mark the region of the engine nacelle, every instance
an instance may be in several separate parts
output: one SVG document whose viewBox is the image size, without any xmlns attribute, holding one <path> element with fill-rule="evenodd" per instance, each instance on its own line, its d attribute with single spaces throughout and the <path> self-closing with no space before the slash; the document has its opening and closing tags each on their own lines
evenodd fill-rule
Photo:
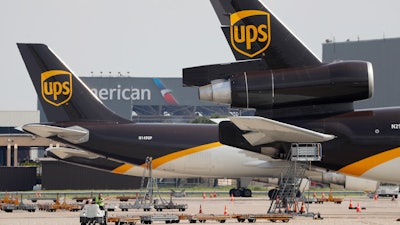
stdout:
<svg viewBox="0 0 400 225">
<path fill-rule="evenodd" d="M 369 98 L 373 95 L 373 69 L 371 63 L 362 61 L 345 61 L 341 62 L 336 62 L 315 67 L 294 68 L 277 70 L 269 70 L 250 72 L 246 72 L 235 74 L 226 79 L 219 79 L 211 81 L 211 84 L 199 87 L 199 94 L 200 100 L 229 104 L 233 107 L 265 109 L 270 109 L 297 106 L 338 103 L 346 103 Z"/>
<path fill-rule="evenodd" d="M 379 182 L 356 177 L 349 176 L 333 172 L 326 172 L 322 174 L 321 180 L 317 179 L 313 179 L 325 183 L 334 184 L 344 186 L 345 189 L 350 190 L 367 191 L 372 192 L 376 191 L 377 188 L 379 184 Z"/>
</svg>

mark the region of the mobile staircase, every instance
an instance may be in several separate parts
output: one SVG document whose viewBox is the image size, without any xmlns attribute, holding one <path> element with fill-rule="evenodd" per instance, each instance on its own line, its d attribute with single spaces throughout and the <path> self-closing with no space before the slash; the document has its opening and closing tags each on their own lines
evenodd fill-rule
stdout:
<svg viewBox="0 0 400 225">
<path fill-rule="evenodd" d="M 280 180 L 278 190 L 274 194 L 271 199 L 271 203 L 267 213 L 293 213 L 306 214 L 306 208 L 304 204 L 305 200 L 301 194 L 304 190 L 300 190 L 302 182 L 305 172 L 312 161 L 320 161 L 322 154 L 322 148 L 320 143 L 291 143 L 291 150 L 288 158 L 290 161 L 290 165 L 285 174 Z"/>
</svg>

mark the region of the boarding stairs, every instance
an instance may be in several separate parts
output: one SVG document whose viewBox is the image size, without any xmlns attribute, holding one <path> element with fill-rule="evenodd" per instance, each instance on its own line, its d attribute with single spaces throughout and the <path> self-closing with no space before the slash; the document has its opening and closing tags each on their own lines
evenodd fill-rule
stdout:
<svg viewBox="0 0 400 225">
<path fill-rule="evenodd" d="M 291 213 L 296 211 L 295 208 L 300 209 L 300 204 L 305 200 L 301 198 L 301 194 L 304 190 L 300 190 L 303 178 L 306 171 L 312 161 L 320 161 L 322 154 L 322 148 L 320 143 L 291 143 L 291 150 L 288 159 L 290 161 L 290 165 L 285 174 L 281 177 L 278 189 L 272 197 L 270 206 L 267 213 L 283 213 L 281 212 Z"/>
</svg>

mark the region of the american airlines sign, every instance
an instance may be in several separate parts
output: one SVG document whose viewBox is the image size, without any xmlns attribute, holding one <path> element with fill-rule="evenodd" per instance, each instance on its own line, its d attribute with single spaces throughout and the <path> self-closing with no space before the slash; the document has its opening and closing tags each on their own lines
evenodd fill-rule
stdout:
<svg viewBox="0 0 400 225">
<path fill-rule="evenodd" d="M 150 101 L 151 99 L 152 93 L 150 89 L 144 88 L 145 89 L 139 88 L 122 88 L 120 84 L 119 84 L 115 86 L 117 87 L 107 88 L 91 88 L 92 92 L 101 100 L 138 100 L 143 101 L 145 100 Z"/>
</svg>

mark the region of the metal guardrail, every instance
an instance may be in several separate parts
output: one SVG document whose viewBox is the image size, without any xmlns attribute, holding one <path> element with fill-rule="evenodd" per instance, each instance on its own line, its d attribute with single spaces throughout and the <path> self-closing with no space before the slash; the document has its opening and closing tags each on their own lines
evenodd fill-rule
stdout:
<svg viewBox="0 0 400 225">
<path fill-rule="evenodd" d="M 10 192 L 0 192 L 0 199 L 5 195 L 14 195 L 18 197 L 22 195 L 24 198 L 28 198 L 37 197 L 38 193 L 43 197 L 57 196 L 58 195 L 63 198 L 66 194 L 69 198 L 71 195 L 78 196 L 91 196 L 95 197 L 98 193 L 102 193 L 104 195 L 119 195 L 134 196 L 138 193 L 140 193 L 140 190 L 95 190 L 90 191 L 32 191 Z M 186 197 L 195 197 L 202 196 L 204 192 L 208 197 L 210 193 L 214 194 L 215 193 L 219 196 L 224 196 L 229 197 L 228 191 L 213 191 L 208 190 L 204 191 L 186 191 Z M 332 194 L 336 196 L 363 196 L 368 193 L 361 191 L 332 191 Z M 308 196 L 313 196 L 315 192 L 316 196 L 321 196 L 323 192 L 325 195 L 329 195 L 329 190 L 327 191 L 307 191 L 302 194 Z M 254 197 L 260 197 L 262 196 L 267 197 L 267 191 L 253 191 L 252 193 Z M 160 191 L 160 195 L 169 195 L 172 193 L 169 191 Z"/>
</svg>

